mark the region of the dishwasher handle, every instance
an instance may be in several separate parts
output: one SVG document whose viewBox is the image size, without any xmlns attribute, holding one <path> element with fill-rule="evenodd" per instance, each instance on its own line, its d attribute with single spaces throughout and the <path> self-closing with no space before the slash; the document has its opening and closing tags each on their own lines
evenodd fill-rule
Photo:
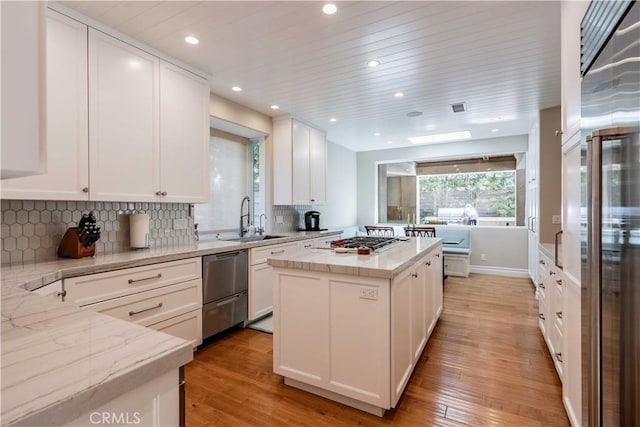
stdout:
<svg viewBox="0 0 640 427">
<path fill-rule="evenodd" d="M 227 252 L 216 254 L 214 254 L 206 256 L 207 259 L 222 259 L 235 257 L 241 255 L 241 253 L 246 252 L 245 250 L 238 250 L 240 251 Z"/>
</svg>

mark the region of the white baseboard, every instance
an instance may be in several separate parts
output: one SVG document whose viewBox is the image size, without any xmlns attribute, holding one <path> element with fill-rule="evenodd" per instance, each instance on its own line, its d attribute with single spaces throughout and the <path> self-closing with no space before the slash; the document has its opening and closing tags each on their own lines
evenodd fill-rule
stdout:
<svg viewBox="0 0 640 427">
<path fill-rule="evenodd" d="M 484 274 L 502 276 L 522 278 L 529 278 L 529 274 L 527 269 L 521 269 L 498 267 L 482 266 L 474 265 L 470 265 L 470 273 Z"/>
</svg>

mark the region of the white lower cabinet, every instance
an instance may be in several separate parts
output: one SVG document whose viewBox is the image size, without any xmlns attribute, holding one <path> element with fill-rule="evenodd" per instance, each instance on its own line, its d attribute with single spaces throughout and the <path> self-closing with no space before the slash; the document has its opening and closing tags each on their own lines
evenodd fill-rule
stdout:
<svg viewBox="0 0 640 427">
<path fill-rule="evenodd" d="M 127 392 L 107 403 L 95 409 L 80 416 L 65 426 L 83 426 L 98 425 L 121 426 L 131 425 L 150 426 L 178 426 L 180 422 L 179 393 L 179 369 L 174 369 L 142 385 Z"/>
<path fill-rule="evenodd" d="M 155 329 L 191 341 L 194 348 L 202 343 L 202 296 L 201 257 L 186 259 L 65 279 L 63 283 L 63 291 L 66 300 L 95 311 Z"/>
<path fill-rule="evenodd" d="M 563 400 L 567 413 L 572 425 L 577 427 L 581 425 L 582 413 L 582 374 L 581 369 L 582 365 L 581 326 L 581 291 L 580 284 L 575 282 L 568 274 L 564 279 L 563 309 L 565 334 L 564 337 L 562 351 L 566 365 L 563 376 Z"/>
<path fill-rule="evenodd" d="M 297 251 L 303 251 L 312 249 L 312 248 L 325 245 L 332 240 L 337 240 L 337 236 L 304 240 L 294 243 L 272 245 L 250 249 L 249 256 L 249 286 L 248 321 L 255 320 L 273 312 L 273 291 L 272 268 L 267 262 L 267 258 L 293 254 Z"/>
<path fill-rule="evenodd" d="M 248 294 L 249 298 L 248 307 L 248 322 L 267 315 L 273 311 L 273 294 L 272 267 L 267 262 L 267 258 L 291 254 L 296 252 L 298 248 L 298 243 L 288 243 L 255 248 L 250 249 L 249 254 L 249 279 Z"/>
<path fill-rule="evenodd" d="M 385 410 L 395 407 L 421 355 L 442 306 L 442 265 L 436 261 L 442 257 L 439 248 L 428 253 L 412 266 L 392 280 L 340 274 L 281 268 L 274 268 L 274 372 L 285 377 L 285 383 L 381 416 Z"/>
<path fill-rule="evenodd" d="M 539 259 L 538 278 L 540 282 L 537 294 L 539 305 L 539 325 L 562 385 L 563 402 L 569 419 L 574 427 L 580 425 L 582 405 L 581 338 L 581 291 L 580 284 L 575 281 L 571 275 L 558 268 L 546 253 L 539 251 L 538 255 Z"/>
</svg>

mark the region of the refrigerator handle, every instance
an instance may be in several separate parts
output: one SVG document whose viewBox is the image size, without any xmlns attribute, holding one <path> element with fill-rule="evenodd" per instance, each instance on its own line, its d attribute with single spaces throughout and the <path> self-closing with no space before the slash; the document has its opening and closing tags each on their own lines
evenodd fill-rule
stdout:
<svg viewBox="0 0 640 427">
<path fill-rule="evenodd" d="M 601 185 L 602 175 L 601 171 L 602 163 L 602 137 L 596 132 L 587 138 L 587 163 L 588 167 L 587 180 L 587 193 L 592 196 L 587 198 L 587 210 L 588 214 L 587 221 L 588 256 L 590 260 L 588 274 L 589 315 L 589 360 L 590 372 L 588 373 L 589 383 L 588 401 L 594 403 L 589 405 L 589 419 L 597 423 L 602 417 L 600 404 L 594 404 L 602 401 L 601 388 L 602 381 L 601 374 L 601 356 L 600 352 L 601 332 L 601 250 L 602 244 L 601 239 L 602 183 Z"/>
<path fill-rule="evenodd" d="M 560 232 L 555 233 L 555 253 L 554 251 L 555 259 L 555 266 L 561 269 L 563 268 L 562 264 L 559 261 L 559 243 L 560 237 L 563 233 L 563 230 L 558 231 Z"/>
</svg>

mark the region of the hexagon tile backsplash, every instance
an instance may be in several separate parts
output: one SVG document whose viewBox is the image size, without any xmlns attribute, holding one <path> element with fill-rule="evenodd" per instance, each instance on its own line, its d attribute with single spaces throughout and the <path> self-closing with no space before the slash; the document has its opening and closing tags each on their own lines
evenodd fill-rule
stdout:
<svg viewBox="0 0 640 427">
<path fill-rule="evenodd" d="M 56 258 L 58 245 L 67 228 L 76 226 L 83 213 L 93 211 L 101 231 L 101 238 L 96 244 L 96 254 L 109 253 L 129 250 L 129 226 L 128 215 L 132 213 L 148 213 L 150 218 L 150 246 L 155 247 L 194 243 L 193 218 L 189 216 L 189 203 L 149 203 L 62 201 L 1 200 L 1 264 L 41 261 Z M 173 230 L 173 219 L 188 219 L 187 229 Z"/>
</svg>

